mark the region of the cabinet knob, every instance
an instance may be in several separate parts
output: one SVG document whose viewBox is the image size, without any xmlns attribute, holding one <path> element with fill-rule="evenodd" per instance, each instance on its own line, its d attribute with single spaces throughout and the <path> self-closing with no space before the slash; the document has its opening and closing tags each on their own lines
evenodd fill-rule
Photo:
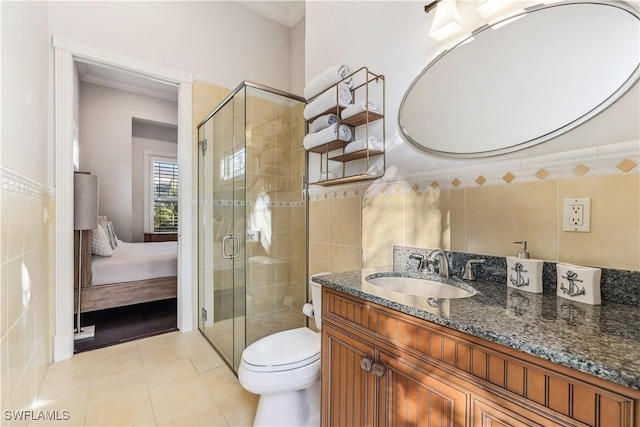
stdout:
<svg viewBox="0 0 640 427">
<path fill-rule="evenodd" d="M 384 375 L 386 370 L 385 366 L 382 363 L 376 362 L 372 364 L 372 370 L 375 376 L 379 378 L 383 377 Z"/>
<path fill-rule="evenodd" d="M 366 356 L 361 359 L 360 365 L 363 370 L 367 372 L 371 371 L 373 365 L 372 359 Z"/>
</svg>

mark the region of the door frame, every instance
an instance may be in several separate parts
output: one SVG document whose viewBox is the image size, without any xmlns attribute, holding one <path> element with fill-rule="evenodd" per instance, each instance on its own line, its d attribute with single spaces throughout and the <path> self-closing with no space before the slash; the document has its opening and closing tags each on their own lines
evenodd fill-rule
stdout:
<svg viewBox="0 0 640 427">
<path fill-rule="evenodd" d="M 78 43 L 65 36 L 54 34 L 52 40 L 54 51 L 54 115 L 55 249 L 55 329 L 53 339 L 53 362 L 72 358 L 74 350 L 74 291 L 73 186 L 73 118 L 74 96 L 73 89 L 75 60 L 80 60 L 98 65 L 136 73 L 144 77 L 178 85 L 178 157 L 180 185 L 178 199 L 181 212 L 178 225 L 178 280 L 177 285 L 178 309 L 178 327 L 181 332 L 193 330 L 192 271 L 192 207 L 191 203 L 192 181 L 192 146 L 191 141 L 192 103 L 192 88 L 193 78 L 191 73 L 177 71 L 97 48 Z"/>
</svg>

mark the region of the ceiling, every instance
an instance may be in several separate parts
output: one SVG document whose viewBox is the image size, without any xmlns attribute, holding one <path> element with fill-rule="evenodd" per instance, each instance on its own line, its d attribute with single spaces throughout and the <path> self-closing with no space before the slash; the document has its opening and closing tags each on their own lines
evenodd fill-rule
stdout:
<svg viewBox="0 0 640 427">
<path fill-rule="evenodd" d="M 135 73 L 104 66 L 81 62 L 76 62 L 80 80 L 85 82 L 154 97 L 170 101 L 177 102 L 178 98 L 178 89 L 177 85 L 159 80 L 152 79 Z"/>
<path fill-rule="evenodd" d="M 290 28 L 294 27 L 305 15 L 305 0 L 288 0 L 284 1 L 268 0 L 235 0 L 240 4 Z"/>
</svg>

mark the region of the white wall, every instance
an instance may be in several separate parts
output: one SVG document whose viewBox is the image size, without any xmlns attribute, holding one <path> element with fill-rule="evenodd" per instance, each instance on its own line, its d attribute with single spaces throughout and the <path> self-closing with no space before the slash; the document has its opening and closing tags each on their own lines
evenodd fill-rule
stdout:
<svg viewBox="0 0 640 427">
<path fill-rule="evenodd" d="M 307 82 L 324 70 L 337 63 L 346 62 L 355 69 L 364 66 L 386 76 L 386 119 L 387 174 L 385 180 L 398 178 L 402 175 L 479 163 L 492 160 L 456 161 L 432 157 L 413 147 L 401 137 L 397 122 L 400 103 L 407 88 L 424 67 L 444 49 L 452 46 L 460 40 L 455 38 L 439 43 L 427 36 L 434 13 L 424 14 L 424 3 L 403 1 L 313 2 L 306 3 L 306 31 L 305 78 Z M 562 151 L 579 147 L 638 140 L 640 130 L 628 125 L 630 120 L 638 120 L 639 91 L 637 83 L 635 88 L 617 103 L 586 124 L 545 144 L 501 158 L 518 158 L 550 151 Z M 478 27 L 484 22 L 474 11 L 476 1 L 457 1 L 461 19 L 469 32 Z M 519 3 L 526 6 L 535 3 L 528 1 Z"/>
<path fill-rule="evenodd" d="M 3 12 L 2 33 L 2 106 L 2 164 L 23 175 L 40 183 L 47 183 L 48 153 L 47 147 L 48 135 L 48 101 L 49 40 L 46 30 L 47 26 L 47 9 L 46 5 L 31 3 L 25 6 L 12 2 L 2 2 Z"/>
<path fill-rule="evenodd" d="M 157 2 L 61 2 L 50 2 L 50 32 L 65 35 L 78 42 L 177 70 L 190 72 L 196 77 L 231 88 L 248 79 L 289 92 L 291 80 L 290 29 L 231 1 Z"/>
<path fill-rule="evenodd" d="M 291 93 L 303 96 L 305 81 L 305 18 L 303 17 L 291 30 Z"/>
<path fill-rule="evenodd" d="M 132 241 L 133 226 L 132 191 L 132 119 L 136 118 L 177 125 L 177 103 L 87 83 L 80 82 L 80 124 L 79 128 L 80 162 L 80 170 L 89 172 L 100 177 L 99 202 L 100 214 L 108 217 L 113 223 L 119 238 L 124 241 Z"/>
</svg>

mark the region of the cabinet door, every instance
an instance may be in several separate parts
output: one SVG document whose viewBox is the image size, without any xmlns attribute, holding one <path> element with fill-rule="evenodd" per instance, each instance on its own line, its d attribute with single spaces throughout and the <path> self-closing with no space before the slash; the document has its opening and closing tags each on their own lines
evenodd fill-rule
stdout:
<svg viewBox="0 0 640 427">
<path fill-rule="evenodd" d="M 375 376 L 368 370 L 363 369 L 361 365 L 362 360 L 366 358 L 364 365 L 367 366 L 369 361 L 373 363 L 374 351 L 371 347 L 356 338 L 343 334 L 324 322 L 322 330 L 322 403 L 321 426 L 374 426 L 376 417 L 375 398 Z"/>
<path fill-rule="evenodd" d="M 527 412 L 523 407 L 517 414 L 494 403 L 490 403 L 473 396 L 471 407 L 471 425 L 481 427 L 522 427 L 543 426 L 526 418 Z M 550 421 L 548 425 L 552 425 Z"/>
<path fill-rule="evenodd" d="M 397 427 L 406 426 L 448 426 L 465 426 L 467 409 L 467 393 L 447 382 L 446 378 L 435 375 L 432 366 L 422 362 L 418 365 L 410 364 L 397 355 L 392 355 L 381 352 L 379 356 L 379 361 L 385 368 L 385 372 L 380 378 L 379 391 L 380 425 Z"/>
</svg>

